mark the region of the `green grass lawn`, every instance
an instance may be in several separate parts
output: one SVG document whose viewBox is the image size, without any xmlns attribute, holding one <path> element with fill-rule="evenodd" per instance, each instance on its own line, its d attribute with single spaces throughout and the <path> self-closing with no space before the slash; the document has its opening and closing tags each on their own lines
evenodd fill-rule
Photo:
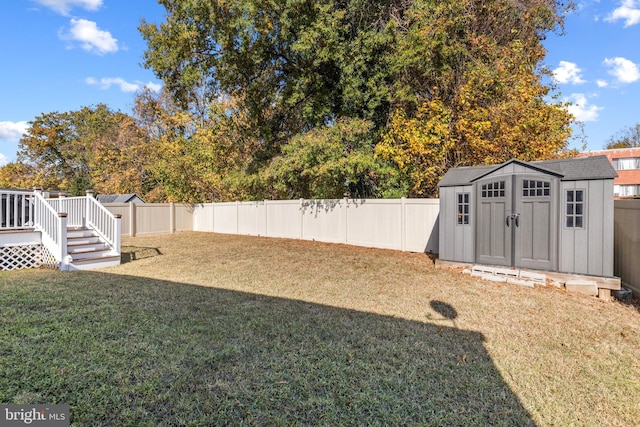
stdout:
<svg viewBox="0 0 640 427">
<path fill-rule="evenodd" d="M 124 239 L 124 265 L 89 273 L 30 270 L 0 273 L 0 403 L 62 403 L 71 405 L 73 426 L 233 425 L 594 425 L 640 426 L 640 313 L 637 306 L 602 302 L 593 298 L 548 288 L 530 288 L 480 281 L 455 272 L 436 270 L 427 255 L 301 241 L 191 233 Z"/>
</svg>

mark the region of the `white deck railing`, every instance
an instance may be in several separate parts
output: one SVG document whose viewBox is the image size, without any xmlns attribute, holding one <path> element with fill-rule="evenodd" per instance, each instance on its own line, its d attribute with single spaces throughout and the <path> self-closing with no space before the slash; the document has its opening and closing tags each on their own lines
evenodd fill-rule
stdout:
<svg viewBox="0 0 640 427">
<path fill-rule="evenodd" d="M 93 192 L 87 190 L 87 195 L 85 199 L 86 226 L 95 230 L 111 247 L 115 251 L 120 253 L 121 249 L 121 222 L 120 215 L 115 215 L 108 210 L 99 202 L 93 196 Z"/>
<path fill-rule="evenodd" d="M 1 203 L 0 210 L 0 230 L 15 230 L 33 228 L 33 204 L 32 202 L 33 192 L 26 191 L 0 190 Z"/>
<path fill-rule="evenodd" d="M 0 194 L 2 198 L 0 209 L 1 226 L 0 231 L 16 229 L 32 228 L 41 233 L 42 243 L 54 257 L 60 269 L 65 270 L 69 269 L 71 260 L 67 251 L 67 227 L 87 227 L 93 229 L 114 252 L 121 253 L 121 215 L 115 215 L 101 205 L 93 196 L 92 191 L 87 191 L 87 197 L 62 197 L 55 199 L 45 198 L 40 189 L 33 192 L 2 190 Z"/>
<path fill-rule="evenodd" d="M 49 201 L 43 197 L 40 191 L 36 190 L 33 194 L 34 208 L 33 215 L 34 228 L 42 233 L 42 244 L 49 250 L 56 260 L 61 270 L 68 270 L 67 241 L 66 231 L 67 225 L 67 217 L 66 213 L 56 211 Z"/>
<path fill-rule="evenodd" d="M 67 213 L 68 223 L 66 224 L 70 227 L 82 227 L 86 225 L 85 220 L 86 202 L 84 197 L 62 197 L 55 199 L 47 199 L 51 206 L 58 212 L 63 212 Z"/>
</svg>

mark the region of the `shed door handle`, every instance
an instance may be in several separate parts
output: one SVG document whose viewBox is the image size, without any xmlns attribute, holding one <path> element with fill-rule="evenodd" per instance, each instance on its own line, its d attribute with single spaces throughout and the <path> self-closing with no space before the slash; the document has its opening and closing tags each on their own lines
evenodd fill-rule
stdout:
<svg viewBox="0 0 640 427">
<path fill-rule="evenodd" d="M 511 221 L 513 218 L 516 227 L 519 227 L 519 218 L 520 214 L 518 213 L 514 214 L 512 214 L 507 216 L 506 219 L 506 226 L 509 227 L 510 227 L 511 223 L 510 219 Z"/>
</svg>

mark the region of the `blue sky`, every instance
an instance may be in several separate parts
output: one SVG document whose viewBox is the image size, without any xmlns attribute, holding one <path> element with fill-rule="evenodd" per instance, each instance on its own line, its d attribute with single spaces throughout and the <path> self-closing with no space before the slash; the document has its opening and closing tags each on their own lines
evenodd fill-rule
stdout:
<svg viewBox="0 0 640 427">
<path fill-rule="evenodd" d="M 135 92 L 145 86 L 157 91 L 162 86 L 152 72 L 140 66 L 145 45 L 137 29 L 141 18 L 156 23 L 163 21 L 164 9 L 154 0 L 5 0 L 0 3 L 0 136 L 0 163 L 15 160 L 20 136 L 30 120 L 43 113 L 70 111 L 104 102 L 112 109 L 130 113 Z M 545 63 L 554 73 L 561 99 L 572 102 L 571 110 L 582 123 L 587 149 L 601 150 L 609 137 L 626 127 L 640 123 L 640 0 L 578 1 L 577 10 L 567 17 L 564 36 L 550 35 L 545 42 L 548 53 Z M 576 139 L 571 145 L 581 149 L 582 142 Z"/>
</svg>

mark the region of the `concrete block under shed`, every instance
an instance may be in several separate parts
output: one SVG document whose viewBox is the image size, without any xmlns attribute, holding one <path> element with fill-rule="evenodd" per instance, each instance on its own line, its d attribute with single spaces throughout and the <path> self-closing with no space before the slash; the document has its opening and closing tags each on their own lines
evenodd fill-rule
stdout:
<svg viewBox="0 0 640 427">
<path fill-rule="evenodd" d="M 533 282 L 540 285 L 546 285 L 546 276 L 545 274 L 527 271 L 520 271 L 519 279 Z"/>
<path fill-rule="evenodd" d="M 598 289 L 597 282 L 593 280 L 573 279 L 569 279 L 565 284 L 566 291 L 577 292 L 592 296 L 598 296 Z"/>
<path fill-rule="evenodd" d="M 507 279 L 507 283 L 530 287 L 534 288 L 534 283 L 530 281 L 518 279 L 519 278 L 511 278 L 511 277 Z"/>
</svg>

